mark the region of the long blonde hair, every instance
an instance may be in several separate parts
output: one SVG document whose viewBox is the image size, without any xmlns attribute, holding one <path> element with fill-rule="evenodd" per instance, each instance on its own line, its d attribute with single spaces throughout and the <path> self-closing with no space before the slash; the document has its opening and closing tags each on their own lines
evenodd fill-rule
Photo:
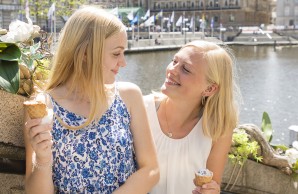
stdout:
<svg viewBox="0 0 298 194">
<path fill-rule="evenodd" d="M 74 93 L 79 94 L 81 98 L 86 97 L 89 97 L 91 110 L 88 118 L 82 126 L 76 127 L 69 127 L 78 129 L 89 125 L 97 116 L 101 114 L 102 107 L 107 106 L 107 98 L 103 78 L 103 72 L 102 68 L 103 60 L 103 51 L 105 47 L 105 39 L 117 33 L 125 31 L 125 27 L 119 19 L 113 15 L 101 9 L 93 7 L 84 7 L 74 12 L 74 13 L 67 21 L 60 35 L 57 48 L 54 56 L 52 69 L 46 89 L 48 91 L 56 87 L 64 84 L 68 81 L 71 81 L 68 94 Z"/>
<path fill-rule="evenodd" d="M 210 136 L 214 141 L 223 135 L 228 131 L 226 130 L 233 130 L 237 126 L 238 122 L 238 106 L 237 101 L 240 96 L 240 91 L 236 83 L 236 72 L 234 69 L 235 62 L 235 58 L 231 51 L 228 47 L 222 47 L 214 43 L 205 41 L 193 41 L 188 43 L 181 48 L 182 49 L 186 47 L 195 47 L 195 49 L 200 55 L 198 56 L 203 56 L 206 63 L 208 67 L 207 75 L 206 76 L 208 83 L 213 84 L 213 83 L 218 85 L 218 89 L 217 92 L 207 98 L 204 106 L 204 110 L 202 120 L 203 131 L 205 135 Z"/>
</svg>

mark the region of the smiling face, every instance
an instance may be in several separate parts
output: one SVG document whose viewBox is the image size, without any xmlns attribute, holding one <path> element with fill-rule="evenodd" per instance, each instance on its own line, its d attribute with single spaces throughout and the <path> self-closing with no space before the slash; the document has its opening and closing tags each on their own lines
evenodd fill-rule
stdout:
<svg viewBox="0 0 298 194">
<path fill-rule="evenodd" d="M 115 76 L 118 74 L 120 67 L 125 67 L 126 63 L 124 55 L 124 51 L 127 45 L 127 39 L 126 32 L 122 31 L 107 38 L 105 44 L 106 45 L 103 52 L 103 71 L 104 83 L 106 84 L 110 84 L 114 83 L 115 79 Z"/>
<path fill-rule="evenodd" d="M 181 98 L 185 100 L 200 100 L 203 92 L 208 87 L 208 83 L 206 77 L 207 70 L 207 66 L 206 62 L 203 58 L 203 56 L 198 49 L 192 46 L 188 46 L 183 48 L 177 53 L 175 55 L 172 62 L 168 66 L 166 72 L 166 79 L 161 89 L 162 92 L 166 95 L 173 98 Z"/>
</svg>

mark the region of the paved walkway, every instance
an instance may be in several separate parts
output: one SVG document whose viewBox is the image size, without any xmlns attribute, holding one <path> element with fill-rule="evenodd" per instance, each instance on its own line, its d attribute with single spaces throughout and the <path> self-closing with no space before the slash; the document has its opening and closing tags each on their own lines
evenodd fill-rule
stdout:
<svg viewBox="0 0 298 194">
<path fill-rule="evenodd" d="M 221 44 L 234 45 L 247 45 L 247 46 L 266 45 L 278 46 L 285 45 L 298 45 L 298 40 L 287 36 L 281 36 L 272 32 L 271 36 L 271 40 L 266 34 L 257 34 L 259 35 L 251 34 L 242 34 L 234 39 L 234 41 L 224 42 L 215 37 L 203 37 L 202 34 L 196 34 L 191 36 L 189 35 L 184 37 L 182 36 L 178 37 L 174 37 L 164 36 L 159 39 L 160 44 L 156 45 L 154 39 L 141 39 L 137 41 L 135 40 L 128 40 L 129 47 L 126 51 L 127 53 L 140 52 L 152 51 L 167 50 L 173 50 L 178 49 L 186 43 L 195 40 L 204 40 L 214 42 Z"/>
</svg>

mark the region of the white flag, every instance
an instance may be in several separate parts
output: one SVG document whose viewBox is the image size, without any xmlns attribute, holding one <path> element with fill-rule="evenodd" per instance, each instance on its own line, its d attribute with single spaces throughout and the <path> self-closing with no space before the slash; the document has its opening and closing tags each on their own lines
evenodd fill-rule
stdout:
<svg viewBox="0 0 298 194">
<path fill-rule="evenodd" d="M 110 11 L 111 15 L 112 14 L 116 16 L 118 16 L 119 11 L 118 7 L 115 8 Z"/>
<path fill-rule="evenodd" d="M 55 3 L 53 3 L 49 9 L 48 13 L 47 14 L 48 19 L 55 19 L 51 17 L 55 16 L 54 15 L 55 11 Z"/>
<path fill-rule="evenodd" d="M 154 18 L 155 16 L 154 15 L 152 16 L 147 20 L 144 22 L 144 25 L 147 26 L 145 27 L 150 26 L 154 24 Z"/>
<path fill-rule="evenodd" d="M 133 10 L 131 10 L 131 11 L 127 16 L 127 17 L 130 21 L 134 19 L 133 12 Z"/>
<path fill-rule="evenodd" d="M 171 23 L 175 22 L 174 21 L 174 12 L 173 10 L 170 20 Z"/>
<path fill-rule="evenodd" d="M 192 17 L 190 22 L 190 26 L 188 27 L 193 28 L 194 20 L 194 18 Z"/>
<path fill-rule="evenodd" d="M 141 19 L 145 20 L 150 17 L 150 10 L 148 9 L 146 13 Z"/>
<path fill-rule="evenodd" d="M 176 23 L 176 26 L 181 26 L 182 22 L 182 16 L 180 16 Z"/>
</svg>

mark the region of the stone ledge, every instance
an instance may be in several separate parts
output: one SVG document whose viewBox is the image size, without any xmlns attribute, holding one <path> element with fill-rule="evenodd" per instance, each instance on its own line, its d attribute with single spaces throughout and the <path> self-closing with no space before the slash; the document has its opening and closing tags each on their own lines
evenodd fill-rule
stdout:
<svg viewBox="0 0 298 194">
<path fill-rule="evenodd" d="M 5 144 L 17 146 L 15 147 L 24 147 L 23 130 L 23 116 L 24 118 L 23 102 L 28 98 L 26 98 L 22 96 L 9 93 L 0 89 L 0 105 L 1 109 L 0 118 L 0 127 L 1 125 L 0 134 L 0 142 Z"/>
<path fill-rule="evenodd" d="M 24 189 L 24 183 L 25 177 L 24 175 L 20 175 L 8 174 L 0 173 L 0 193 L 3 194 L 25 194 Z"/>
<path fill-rule="evenodd" d="M 17 160 L 25 160 L 25 148 L 23 147 L 18 147 L 11 145 L 3 143 L 0 142 L 0 158 L 7 158 Z"/>
<path fill-rule="evenodd" d="M 289 175 L 284 174 L 281 170 L 273 167 L 261 164 L 251 160 L 247 160 L 242 169 L 240 173 L 237 181 L 234 188 L 230 192 L 245 194 L 298 194 L 298 182 L 293 180 L 293 178 Z M 229 181 L 230 177 L 231 177 L 234 166 L 229 160 L 226 165 L 222 181 L 222 190 L 226 186 Z M 236 177 L 239 169 L 240 169 L 240 165 L 237 165 L 234 175 L 233 175 L 231 184 L 235 183 L 234 182 Z M 231 185 L 230 185 L 226 191 L 230 191 Z"/>
</svg>

